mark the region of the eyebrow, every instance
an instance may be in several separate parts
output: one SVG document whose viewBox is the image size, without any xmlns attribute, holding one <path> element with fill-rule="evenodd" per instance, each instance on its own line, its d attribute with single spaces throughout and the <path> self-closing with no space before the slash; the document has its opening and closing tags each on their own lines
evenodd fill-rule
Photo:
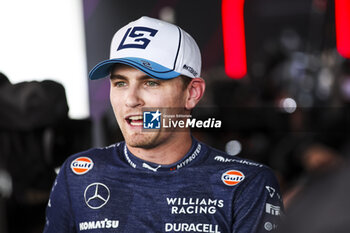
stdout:
<svg viewBox="0 0 350 233">
<path fill-rule="evenodd" d="M 126 80 L 127 78 L 125 76 L 117 74 L 111 74 L 110 77 L 111 80 L 120 79 Z"/>
<path fill-rule="evenodd" d="M 110 80 L 120 79 L 123 80 L 127 80 L 128 78 L 126 76 L 118 74 L 111 74 L 110 76 Z M 151 77 L 145 74 L 145 75 L 140 76 L 139 79 L 139 80 L 143 81 L 141 80 L 153 79 L 155 79 Z"/>
</svg>

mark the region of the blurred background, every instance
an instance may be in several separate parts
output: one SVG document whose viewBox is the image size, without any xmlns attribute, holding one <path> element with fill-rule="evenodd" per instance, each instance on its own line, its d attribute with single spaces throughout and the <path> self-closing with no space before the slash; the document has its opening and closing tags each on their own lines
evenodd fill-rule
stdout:
<svg viewBox="0 0 350 233">
<path fill-rule="evenodd" d="M 279 180 L 286 210 L 299 215 L 298 209 L 293 212 L 294 203 L 302 203 L 303 195 L 314 182 L 321 182 L 333 172 L 347 168 L 350 147 L 349 141 L 350 61 L 340 55 L 336 47 L 335 6 L 335 0 L 246 0 L 244 4 L 244 19 L 247 73 L 243 77 L 232 79 L 225 72 L 225 56 L 223 42 L 222 1 L 164 0 L 76 0 L 47 1 L 43 0 L 0 0 L 0 218 L 0 233 L 28 232 L 41 232 L 45 221 L 45 209 L 56 170 L 69 155 L 93 147 L 107 146 L 122 139 L 109 102 L 109 79 L 88 81 L 88 71 L 97 63 L 108 58 L 111 39 L 115 32 L 127 23 L 144 15 L 165 20 L 177 24 L 195 38 L 203 55 L 202 75 L 207 85 L 206 94 L 194 116 L 201 118 L 214 117 L 223 121 L 222 129 L 194 130 L 193 135 L 204 142 L 230 154 L 264 163 L 272 168 Z M 313 192 L 310 200 L 317 201 L 317 192 Z M 326 191 L 332 192 L 339 189 L 327 187 Z M 336 187 L 348 186 L 345 181 Z M 341 193 L 346 189 L 339 188 Z"/>
</svg>

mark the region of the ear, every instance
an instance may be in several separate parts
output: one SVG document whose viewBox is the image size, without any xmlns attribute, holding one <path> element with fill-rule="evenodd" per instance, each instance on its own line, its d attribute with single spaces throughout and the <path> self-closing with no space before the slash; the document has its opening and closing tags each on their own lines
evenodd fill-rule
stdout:
<svg viewBox="0 0 350 233">
<path fill-rule="evenodd" d="M 188 110 L 190 110 L 194 108 L 203 96 L 205 89 L 205 81 L 201 78 L 193 78 L 190 83 L 189 82 L 186 92 L 187 90 L 187 97 L 185 107 Z"/>
</svg>

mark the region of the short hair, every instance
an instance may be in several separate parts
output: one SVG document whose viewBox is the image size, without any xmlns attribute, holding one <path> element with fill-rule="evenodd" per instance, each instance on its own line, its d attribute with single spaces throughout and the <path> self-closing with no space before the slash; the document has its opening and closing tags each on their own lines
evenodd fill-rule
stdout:
<svg viewBox="0 0 350 233">
<path fill-rule="evenodd" d="M 192 80 L 193 79 L 189 77 L 184 75 L 180 75 L 180 77 L 178 77 L 182 80 L 183 86 L 183 90 L 185 90 L 188 86 Z"/>
</svg>

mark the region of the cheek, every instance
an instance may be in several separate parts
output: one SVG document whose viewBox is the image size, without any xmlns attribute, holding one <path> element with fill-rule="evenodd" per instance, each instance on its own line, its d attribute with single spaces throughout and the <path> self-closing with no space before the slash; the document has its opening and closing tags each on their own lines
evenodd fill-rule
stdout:
<svg viewBox="0 0 350 233">
<path fill-rule="evenodd" d="M 167 88 L 163 90 L 162 89 L 162 93 L 158 93 L 154 98 L 154 101 L 157 101 L 159 106 L 176 107 L 181 107 L 185 106 L 185 99 L 186 99 L 184 90 L 182 88 L 178 88 L 170 87 L 172 88 Z"/>
<path fill-rule="evenodd" d="M 170 102 L 177 107 L 183 107 L 185 104 L 185 99 L 186 99 L 184 91 L 181 89 L 177 89 L 169 93 L 169 102 Z"/>
<path fill-rule="evenodd" d="M 163 90 L 143 90 L 145 91 L 140 91 L 139 96 L 139 98 L 141 98 L 144 104 L 145 105 L 141 107 L 162 107 L 166 106 L 167 100 L 171 98 L 170 97 L 168 93 L 167 93 Z"/>
<path fill-rule="evenodd" d="M 121 109 L 123 100 L 122 100 L 121 96 L 117 96 L 115 93 L 111 92 L 110 93 L 110 102 L 113 109 L 115 115 L 118 116 L 116 115 L 122 111 L 120 111 Z"/>
<path fill-rule="evenodd" d="M 160 95 L 155 95 L 152 99 L 151 97 L 148 101 L 144 101 L 149 105 L 147 106 L 162 107 L 180 107 L 182 106 L 182 102 L 180 101 L 180 97 L 176 95 L 176 93 L 173 94 L 173 95 L 170 93 L 163 93 Z"/>
</svg>

